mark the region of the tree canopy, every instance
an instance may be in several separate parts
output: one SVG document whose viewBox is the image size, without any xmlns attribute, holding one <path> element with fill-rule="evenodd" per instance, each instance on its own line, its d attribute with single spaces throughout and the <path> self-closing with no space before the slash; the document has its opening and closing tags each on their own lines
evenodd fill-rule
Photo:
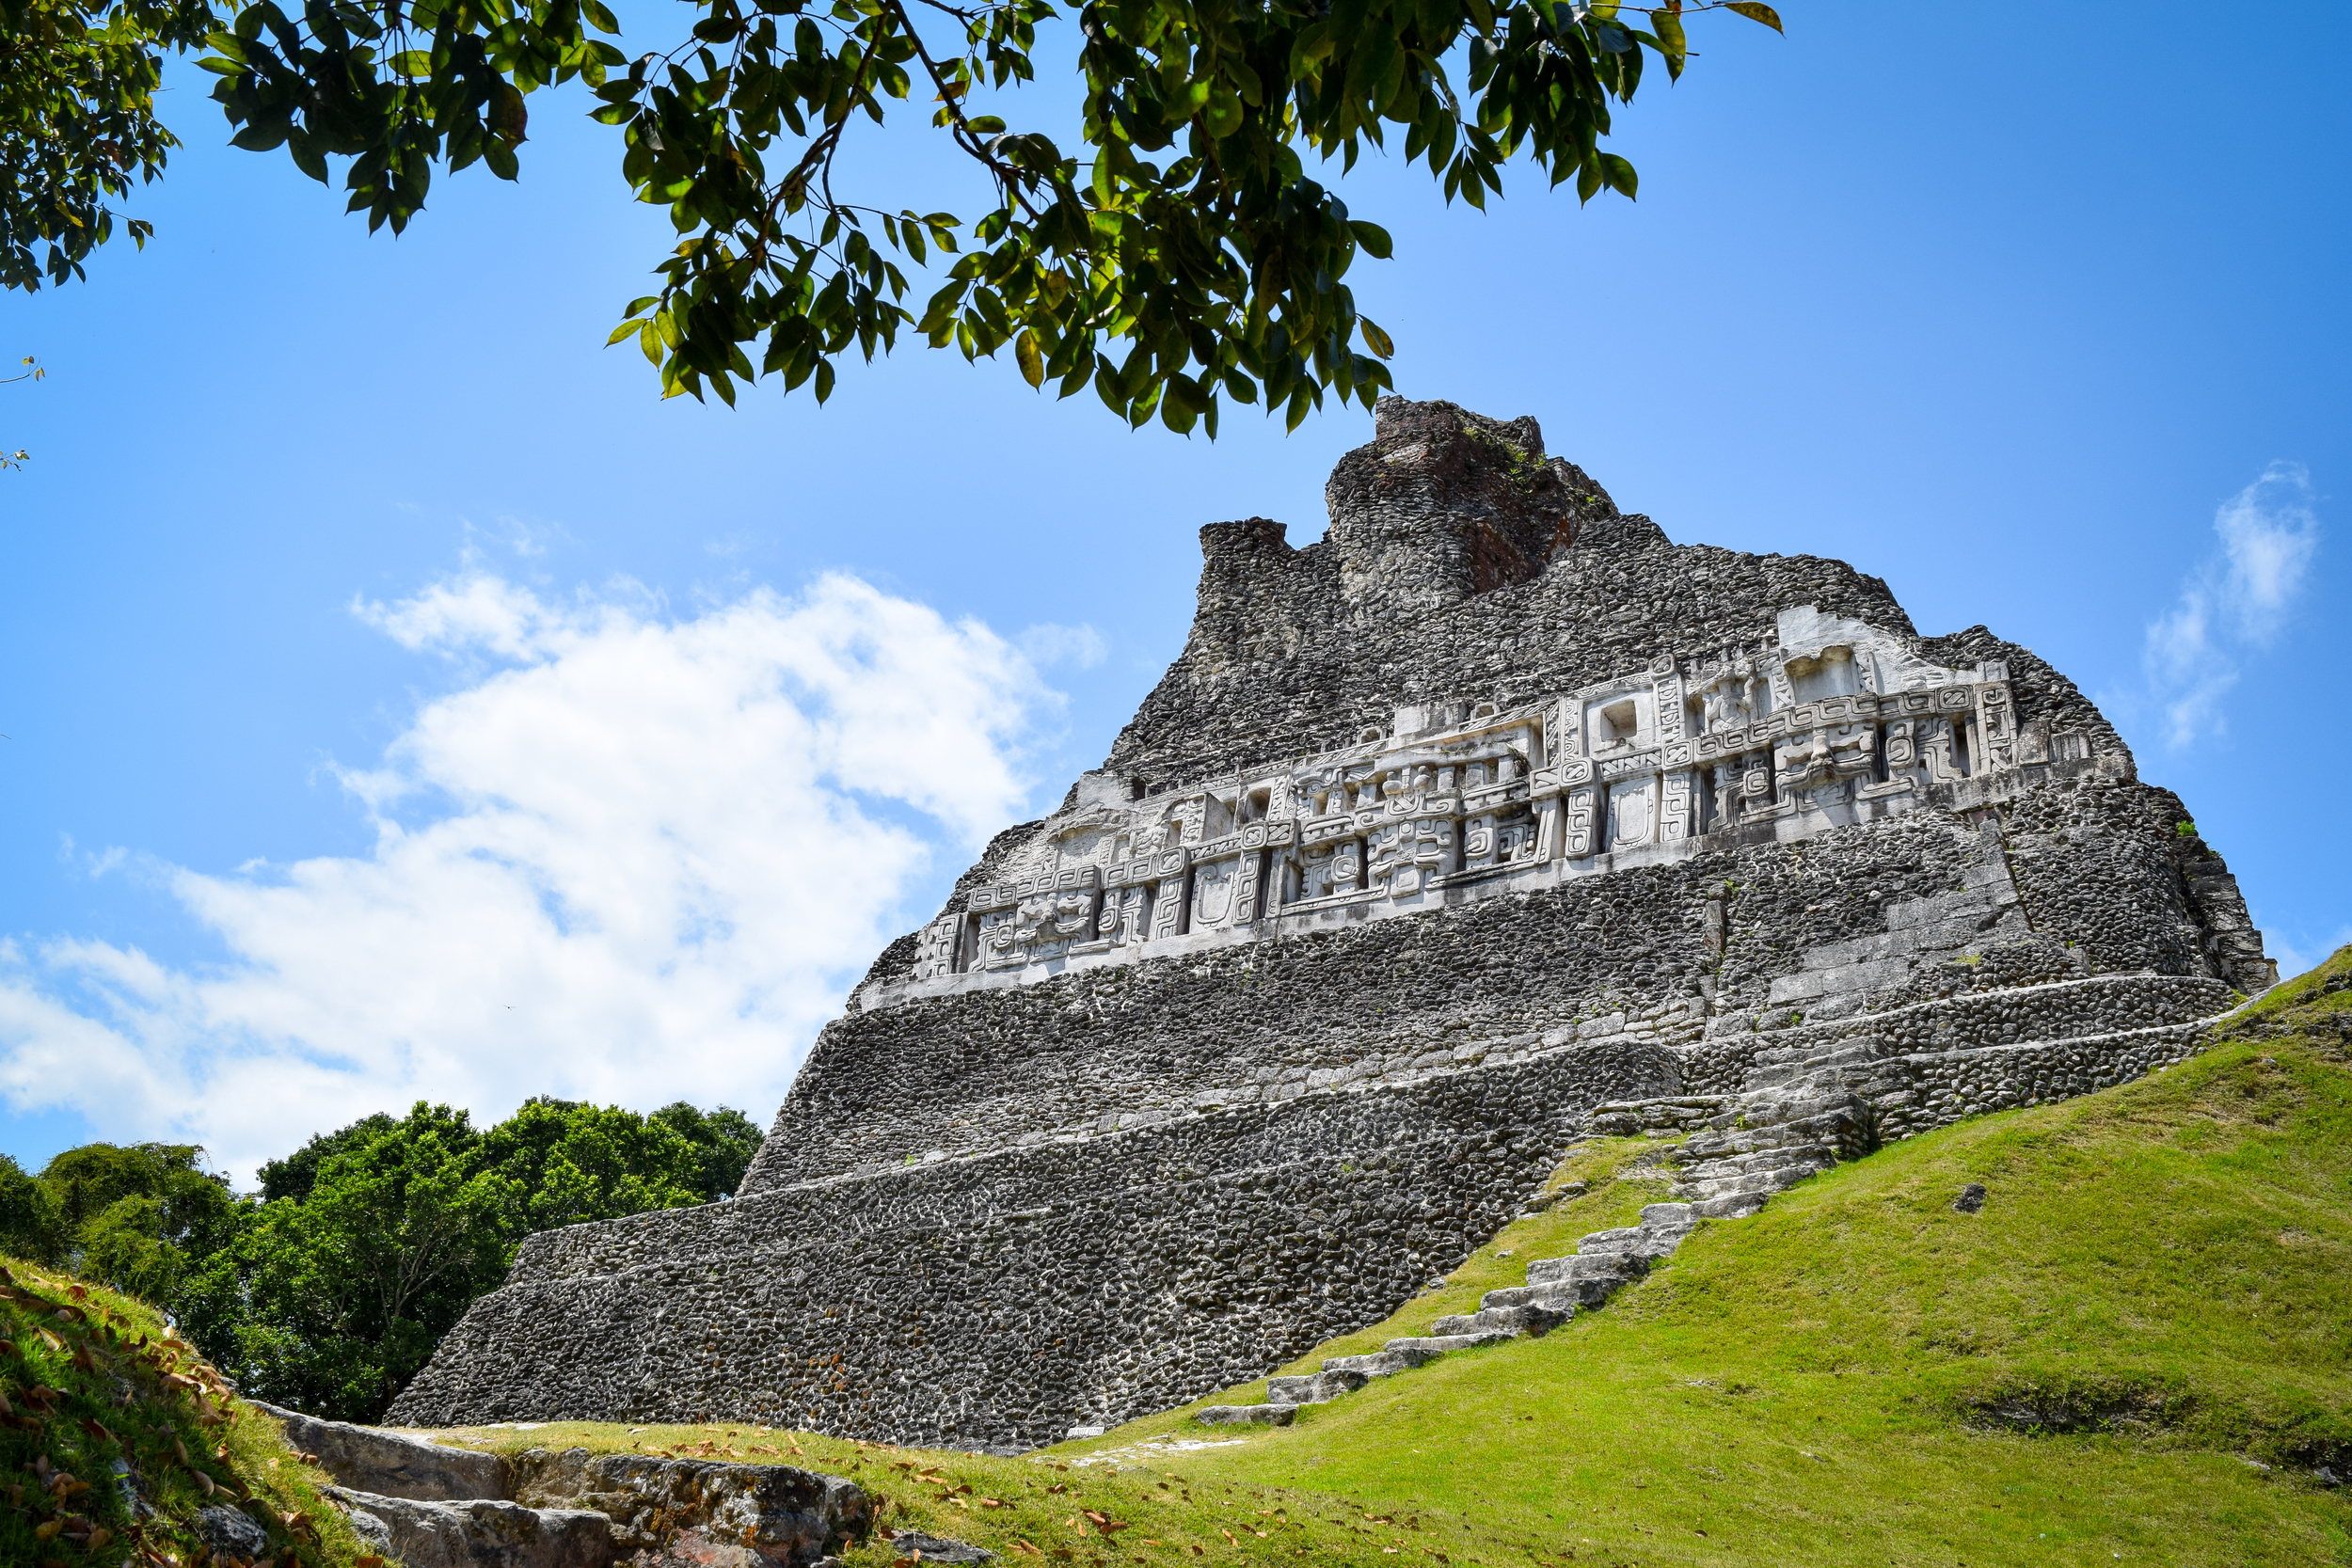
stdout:
<svg viewBox="0 0 2352 1568">
<path fill-rule="evenodd" d="M 135 179 L 154 179 L 177 141 L 153 112 L 163 55 L 199 50 L 240 148 L 279 150 L 323 183 L 341 159 L 349 209 L 398 232 L 422 210 L 437 166 L 517 178 L 532 93 L 577 81 L 595 95 L 594 118 L 620 132 L 622 171 L 639 200 L 666 207 L 679 241 L 611 340 L 635 341 L 658 370 L 665 395 L 722 396 L 770 373 L 826 399 L 842 355 L 888 353 L 904 331 L 974 359 L 1009 348 L 1025 379 L 1068 398 L 1089 388 L 1122 419 L 1215 434 L 1220 400 L 1263 404 L 1295 425 L 1329 392 L 1369 404 L 1389 385 L 1389 336 L 1358 311 L 1346 277 L 1359 251 L 1386 258 L 1391 239 L 1309 174 L 1308 157 L 1353 164 L 1393 139 L 1454 198 L 1480 208 L 1517 156 L 1586 200 L 1605 190 L 1635 195 L 1633 166 L 1599 145 L 1653 61 L 1677 78 L 1690 56 L 1685 19 L 1721 9 L 1780 28 L 1758 0 L 1086 0 L 1070 19 L 1049 0 L 696 0 L 687 35 L 631 55 L 604 0 L 0 0 L 0 282 L 25 289 L 79 276 Z M 972 166 L 988 195 L 971 219 L 852 185 L 840 155 L 854 135 L 928 104 L 929 126 Z M 1080 92 L 1072 127 L 1009 123 L 1021 86 L 1036 81 L 1040 29 L 1074 20 Z M 150 226 L 125 217 L 122 230 L 143 245 Z M 917 298 L 910 266 L 934 288 Z"/>
<path fill-rule="evenodd" d="M 0 1252 L 73 1270 L 167 1309 L 207 1355 L 257 1397 L 344 1419 L 368 1420 L 380 1414 L 476 1297 L 500 1284 L 524 1238 L 539 1229 L 722 1199 L 735 1193 L 761 1135 L 741 1111 L 675 1102 L 651 1114 L 538 1098 L 485 1131 L 463 1111 L 420 1101 L 402 1118 L 380 1113 L 309 1139 L 299 1149 L 261 1166 L 259 1192 L 240 1199 L 193 1145 L 88 1145 L 60 1153 L 35 1178 L 0 1155 Z"/>
</svg>

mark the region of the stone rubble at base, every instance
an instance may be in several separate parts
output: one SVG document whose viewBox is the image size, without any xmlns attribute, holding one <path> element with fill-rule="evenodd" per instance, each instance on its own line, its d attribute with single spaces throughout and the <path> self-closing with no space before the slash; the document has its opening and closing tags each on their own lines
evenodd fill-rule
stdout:
<svg viewBox="0 0 2352 1568">
<path fill-rule="evenodd" d="M 1979 628 L 1922 639 L 1883 583 L 1841 562 L 1677 545 L 1543 448 L 1535 424 L 1390 400 L 1329 482 L 1330 531 L 1301 549 L 1263 518 L 1205 528 L 1198 612 L 1184 651 L 1110 751 L 1051 817 L 1000 833 L 925 929 L 893 943 L 812 1051 L 735 1201 L 534 1235 L 501 1289 L 479 1300 L 393 1407 L 394 1420 L 438 1425 L 513 1419 L 744 1419 L 903 1443 L 1016 1451 L 1240 1386 L 1390 1315 L 1528 1208 L 1573 1141 L 1597 1131 L 1689 1133 L 1679 1155 L 1638 1174 L 1725 1214 L 1829 1163 L 1976 1113 L 2088 1093 L 2195 1051 L 2208 1019 L 2276 980 L 2229 870 L 2090 703 L 2044 660 Z M 1647 1240 L 1549 1268 L 1432 1340 L 1521 1333 L 1600 1298 Z M 1313 1373 L 1312 1392 L 1402 1365 L 1427 1343 Z"/>
</svg>

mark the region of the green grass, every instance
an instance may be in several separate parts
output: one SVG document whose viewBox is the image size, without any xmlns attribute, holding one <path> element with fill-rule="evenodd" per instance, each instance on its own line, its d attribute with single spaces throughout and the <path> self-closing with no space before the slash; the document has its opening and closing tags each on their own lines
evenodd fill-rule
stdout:
<svg viewBox="0 0 2352 1568">
<path fill-rule="evenodd" d="M 272 1560 L 290 1568 L 352 1568 L 365 1550 L 271 1420 L 236 1400 L 148 1304 L 41 1267 L 8 1259 L 0 1307 L 0 1563 L 27 1568 L 81 1568 L 86 1565 L 196 1563 L 202 1553 L 191 1522 L 200 1507 L 237 1504 L 269 1531 Z M 115 1479 L 130 1479 L 151 1513 L 137 1518 Z"/>
<path fill-rule="evenodd" d="M 906 1451 L 735 1428 L 488 1430 L 471 1436 L 500 1446 L 639 1446 L 807 1464 L 853 1475 L 891 1499 L 883 1523 L 1074 1561 L 1261 1561 L 1676 1564 L 2352 1564 L 2352 1503 L 2312 1481 L 2313 1463 L 2352 1459 L 2352 1078 L 2331 1014 L 2352 1008 L 2352 991 L 2304 1003 L 2316 978 L 2352 969 L 2352 949 L 2248 1011 L 2204 1055 L 2140 1082 L 2061 1104 L 1992 1116 L 1897 1145 L 1790 1191 L 1756 1218 L 1705 1225 L 1651 1278 L 1548 1337 L 1459 1354 L 1302 1413 L 1293 1428 L 1235 1433 L 1172 1412 L 1021 1461 Z M 1626 1139 L 1583 1150 L 1561 1175 L 1591 1189 L 1506 1230 L 1447 1282 L 1383 1324 L 1320 1349 L 1296 1369 L 1425 1327 L 1592 1229 L 1628 1222 L 1658 1186 L 1618 1178 L 1645 1143 Z M 2023 1406 L 2090 1430 L 2012 1430 L 1987 1412 Z M 1082 1509 L 1133 1524 L 1107 1548 Z M 1971 1180 L 1990 1191 L 1979 1215 L 1949 1208 Z M 1260 1383 L 1203 1403 L 1261 1398 Z M 887 1560 L 879 1543 L 851 1560 Z"/>
</svg>

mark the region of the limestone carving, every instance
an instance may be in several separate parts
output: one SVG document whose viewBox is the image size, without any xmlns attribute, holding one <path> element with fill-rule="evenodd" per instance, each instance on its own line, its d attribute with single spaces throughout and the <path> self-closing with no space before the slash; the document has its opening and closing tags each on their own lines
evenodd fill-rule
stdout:
<svg viewBox="0 0 2352 1568">
<path fill-rule="evenodd" d="M 2011 790 L 2054 755 L 2088 759 L 2076 736 L 2020 734 L 2004 662 L 1952 669 L 1923 660 L 1887 630 L 1802 606 L 1780 613 L 1775 635 L 1746 646 L 1659 656 L 1605 682 L 1504 709 L 1493 703 L 1418 703 L 1346 747 L 1136 801 L 1125 781 L 1091 774 L 1083 805 L 1048 822 L 1018 863 L 1022 878 L 975 889 L 962 914 L 944 916 L 920 933 L 914 983 L 935 988 L 993 974 L 1040 978 L 1073 964 L 1135 961 L 1177 942 L 1263 940 L 1335 919 L 1362 920 L 1741 844 L 1787 841 L 1907 813 L 1962 786 Z"/>
</svg>

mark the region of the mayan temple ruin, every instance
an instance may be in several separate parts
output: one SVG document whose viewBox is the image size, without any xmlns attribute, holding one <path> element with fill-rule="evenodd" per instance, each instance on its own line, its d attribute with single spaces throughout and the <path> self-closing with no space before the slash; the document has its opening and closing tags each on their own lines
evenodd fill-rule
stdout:
<svg viewBox="0 0 2352 1568">
<path fill-rule="evenodd" d="M 730 1418 L 928 1446 L 1023 1450 L 1237 1386 L 1397 1309 L 1527 1208 L 1573 1141 L 1595 1132 L 1681 1132 L 1672 1220 L 1735 1219 L 1829 1164 L 1969 1115 L 2091 1091 L 2182 1057 L 2209 1019 L 2277 979 L 2233 880 L 2175 795 L 2141 780 L 2120 735 L 2060 673 L 1983 627 L 1923 638 L 1883 581 L 1836 561 L 1678 545 L 1544 446 L 1536 422 L 1391 399 L 1327 483 L 1328 533 L 1302 549 L 1263 518 L 1204 527 L 1197 614 L 1186 645 L 1109 752 L 1048 817 L 998 834 L 932 921 L 890 945 L 815 1046 L 736 1199 L 534 1235 L 501 1289 L 477 1302 L 391 1412 L 398 1423 Z M 1565 1266 L 1464 1327 L 1501 1331 L 1592 1274 Z"/>
</svg>

